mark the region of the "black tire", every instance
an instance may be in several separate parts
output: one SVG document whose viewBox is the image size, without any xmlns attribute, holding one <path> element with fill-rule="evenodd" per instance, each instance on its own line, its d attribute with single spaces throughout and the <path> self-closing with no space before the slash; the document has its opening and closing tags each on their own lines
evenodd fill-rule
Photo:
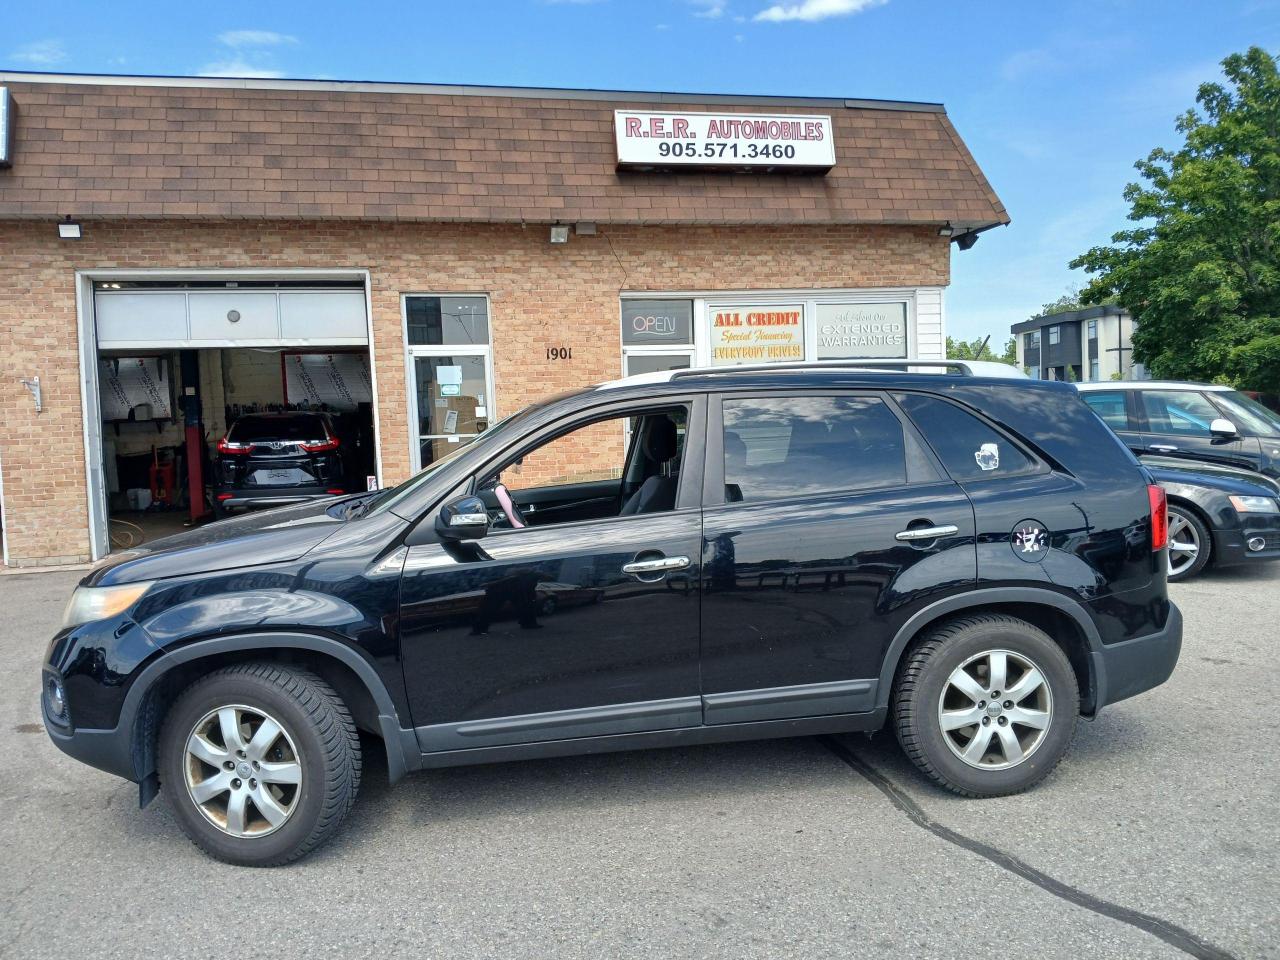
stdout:
<svg viewBox="0 0 1280 960">
<path fill-rule="evenodd" d="M 1170 583 L 1183 582 L 1201 573 L 1210 561 L 1212 550 L 1212 537 L 1206 525 L 1195 511 L 1181 505 L 1169 504 L 1168 512 L 1171 534 L 1169 549 L 1172 549 L 1172 534 L 1178 527 L 1175 518 L 1186 523 L 1184 530 L 1194 536 L 1199 547 L 1194 559 L 1183 566 L 1175 573 L 1171 564 L 1167 578 Z"/>
<path fill-rule="evenodd" d="M 1079 713 L 1079 694 L 1075 673 L 1061 648 L 1045 632 L 1022 620 L 1002 614 L 977 614 L 955 619 L 935 628 L 909 651 L 900 668 L 893 693 L 892 718 L 901 748 L 922 772 L 950 791 L 970 797 L 1002 796 L 1024 791 L 1047 777 L 1066 754 Z M 1049 695 L 1048 725 L 1023 760 L 1000 770 L 975 767 L 957 755 L 952 745 L 966 736 L 966 730 L 944 733 L 940 716 L 943 694 L 954 671 L 986 652 L 1007 651 L 1033 664 L 1044 679 Z M 987 717 L 984 722 L 1000 723 L 999 717 Z M 1020 735 L 1036 733 L 1019 727 Z"/>
<path fill-rule="evenodd" d="M 539 613 L 543 616 L 550 616 L 555 613 L 557 606 L 557 602 L 554 596 L 546 596 L 541 601 L 539 607 Z"/>
<path fill-rule="evenodd" d="M 262 867 L 281 865 L 305 855 L 332 837 L 355 801 L 361 774 L 361 754 L 357 731 L 347 708 L 326 682 L 305 670 L 268 663 L 246 663 L 223 668 L 195 682 L 178 697 L 165 717 L 159 740 L 160 781 L 181 828 L 198 847 L 214 858 L 237 865 Z M 273 718 L 291 741 L 302 776 L 287 819 L 272 832 L 256 837 L 232 836 L 210 822 L 187 788 L 187 742 L 197 724 L 212 711 L 231 705 L 241 705 Z"/>
</svg>

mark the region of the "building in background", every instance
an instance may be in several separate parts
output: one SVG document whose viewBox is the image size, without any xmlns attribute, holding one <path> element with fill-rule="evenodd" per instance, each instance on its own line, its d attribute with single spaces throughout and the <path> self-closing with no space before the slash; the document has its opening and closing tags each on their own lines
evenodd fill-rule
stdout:
<svg viewBox="0 0 1280 960">
<path fill-rule="evenodd" d="M 204 509 L 199 481 L 183 483 L 239 414 L 280 409 L 332 409 L 347 419 L 342 446 L 359 454 L 349 485 L 394 484 L 476 436 L 497 419 L 549 394 L 634 373 L 687 366 L 876 357 L 943 358 L 951 244 L 967 250 L 983 230 L 1009 222 L 1006 212 L 940 105 L 833 98 L 753 97 L 258 79 L 158 78 L 0 73 L 13 135 L 0 177 L 0 497 L 6 564 L 80 563 L 128 543 L 114 534 L 153 516 L 144 503 Z"/>
<path fill-rule="evenodd" d="M 1011 326 L 1011 331 L 1015 339 L 1018 365 L 1032 378 L 1077 382 L 1148 379 L 1143 365 L 1134 363 L 1132 357 L 1132 336 L 1135 324 L 1128 311 L 1118 306 L 1106 305 L 1039 316 Z"/>
</svg>

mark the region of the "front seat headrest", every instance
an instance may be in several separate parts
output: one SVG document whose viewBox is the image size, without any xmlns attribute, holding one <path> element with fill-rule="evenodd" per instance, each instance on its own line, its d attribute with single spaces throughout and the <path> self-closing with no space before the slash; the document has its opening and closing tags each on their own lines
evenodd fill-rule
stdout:
<svg viewBox="0 0 1280 960">
<path fill-rule="evenodd" d="M 644 441 L 644 452 L 647 458 L 658 463 L 664 463 L 672 459 L 677 453 L 677 431 L 676 424 L 666 415 L 649 420 Z"/>
</svg>

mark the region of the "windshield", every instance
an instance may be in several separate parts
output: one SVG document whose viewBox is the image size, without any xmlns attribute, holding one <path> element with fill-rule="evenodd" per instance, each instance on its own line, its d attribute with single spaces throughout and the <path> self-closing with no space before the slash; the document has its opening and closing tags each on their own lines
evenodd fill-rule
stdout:
<svg viewBox="0 0 1280 960">
<path fill-rule="evenodd" d="M 1209 395 L 1222 406 L 1236 423 L 1237 428 L 1243 432 L 1259 436 L 1280 437 L 1280 416 L 1266 407 L 1249 397 L 1236 391 L 1216 392 Z"/>
</svg>

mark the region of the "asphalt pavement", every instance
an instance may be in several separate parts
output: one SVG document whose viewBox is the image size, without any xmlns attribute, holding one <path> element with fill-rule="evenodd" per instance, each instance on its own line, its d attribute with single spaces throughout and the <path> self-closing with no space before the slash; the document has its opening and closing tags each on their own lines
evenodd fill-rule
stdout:
<svg viewBox="0 0 1280 960">
<path fill-rule="evenodd" d="M 1280 956 L 1280 858 L 1278 738 L 1280 564 L 1265 569 L 1214 572 L 1170 591 L 1186 617 L 1183 656 L 1171 682 L 1079 726 L 1073 750 L 1053 777 L 1029 794 L 996 800 L 961 800 L 933 788 L 905 761 L 891 735 L 786 740 L 507 764 L 420 773 L 388 789 L 384 763 L 371 758 L 359 800 L 338 839 L 298 865 L 263 872 L 210 862 L 183 838 L 163 798 L 140 812 L 135 786 L 79 765 L 48 743 L 38 713 L 39 663 L 78 573 L 0 576 L 0 957 L 446 957 L 451 958 L 756 957 L 1123 958 Z"/>
</svg>

